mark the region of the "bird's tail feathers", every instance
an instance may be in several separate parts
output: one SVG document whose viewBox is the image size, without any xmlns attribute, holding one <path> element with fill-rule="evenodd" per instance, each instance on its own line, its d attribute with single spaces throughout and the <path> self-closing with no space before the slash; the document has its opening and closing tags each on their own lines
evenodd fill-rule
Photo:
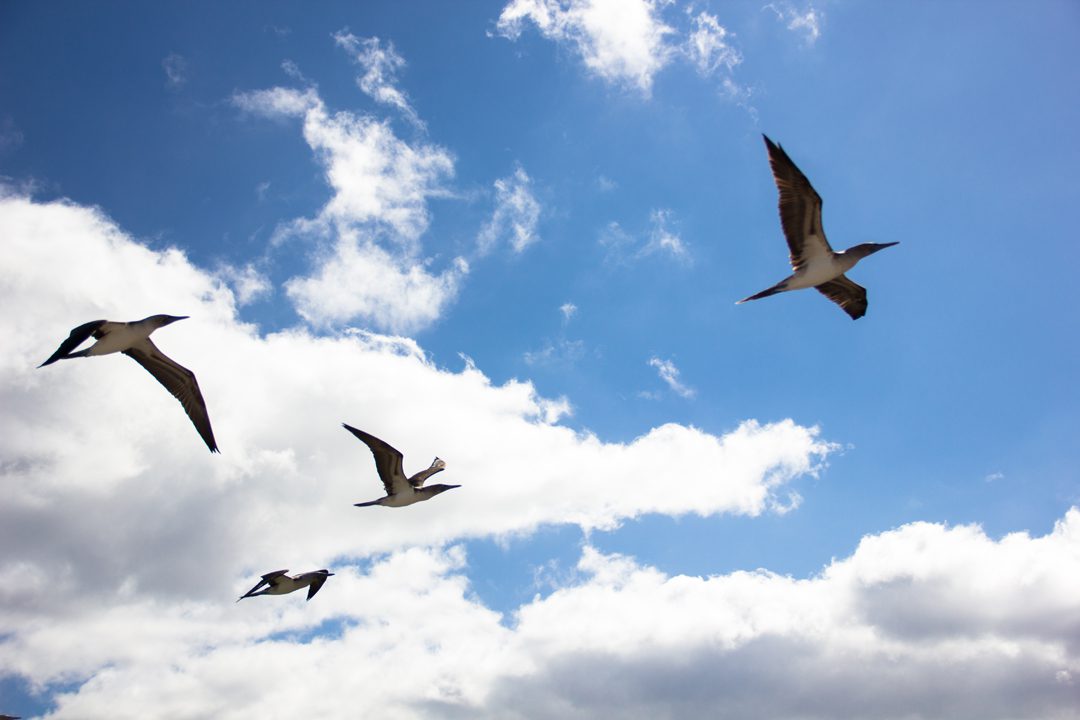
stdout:
<svg viewBox="0 0 1080 720">
<path fill-rule="evenodd" d="M 787 288 L 787 279 L 769 288 L 753 295 L 738 301 L 736 304 L 741 304 L 746 302 L 763 298 L 785 291 Z"/>
</svg>

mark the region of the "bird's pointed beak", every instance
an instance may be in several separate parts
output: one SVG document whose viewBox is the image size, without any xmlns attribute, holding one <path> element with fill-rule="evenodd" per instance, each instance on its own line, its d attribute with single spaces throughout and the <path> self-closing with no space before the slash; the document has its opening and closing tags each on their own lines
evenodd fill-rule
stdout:
<svg viewBox="0 0 1080 720">
<path fill-rule="evenodd" d="M 191 316 L 170 316 L 170 318 L 169 322 L 172 323 L 180 320 L 187 319 Z"/>
<path fill-rule="evenodd" d="M 894 242 L 882 243 L 875 244 L 875 246 L 873 249 L 873 253 L 899 244 L 899 240 Z"/>
</svg>

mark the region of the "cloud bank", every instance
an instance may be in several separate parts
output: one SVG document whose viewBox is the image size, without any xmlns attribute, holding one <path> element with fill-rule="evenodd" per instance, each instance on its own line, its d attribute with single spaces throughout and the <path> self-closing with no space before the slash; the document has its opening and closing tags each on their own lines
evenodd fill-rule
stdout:
<svg viewBox="0 0 1080 720">
<path fill-rule="evenodd" d="M 39 687 L 74 681 L 79 691 L 61 702 L 56 717 L 247 716 L 262 704 L 249 694 L 293 682 L 292 660 L 307 655 L 315 668 L 346 661 L 355 648 L 337 643 L 368 621 L 392 634 L 377 639 L 370 658 L 381 656 L 390 637 L 405 632 L 401 653 L 454 645 L 439 618 L 430 619 L 428 639 L 414 635 L 412 620 L 363 614 L 395 597 L 420 615 L 432 592 L 453 599 L 474 622 L 499 626 L 497 616 L 470 597 L 450 543 L 458 539 L 529 533 L 545 523 L 605 529 L 645 513 L 756 515 L 782 505 L 788 483 L 819 468 L 832 446 L 790 420 L 764 425 L 749 420 L 721 436 L 673 423 L 655 427 L 628 443 L 613 443 L 557 424 L 569 405 L 539 396 L 528 381 L 494 385 L 471 363 L 456 371 L 438 367 L 413 340 L 352 330 L 320 337 L 298 328 L 267 335 L 236 319 L 237 297 L 214 273 L 193 266 L 179 250 L 153 251 L 133 241 L 98 209 L 7 194 L 0 198 L 0 233 L 5 239 L 5 262 L 0 268 L 0 329 L 10 348 L 0 359 L 0 473 L 7 492 L 0 515 L 0 674 L 17 674 Z M 159 311 L 192 316 L 155 334 L 157 346 L 198 375 L 223 455 L 210 457 L 176 401 L 135 363 L 119 355 L 35 367 L 75 325 L 97 318 L 136 319 Z M 448 461 L 446 480 L 464 488 L 401 513 L 351 506 L 381 493 L 369 451 L 339 427 L 342 420 L 376 433 L 404 451 L 406 469 L 425 467 L 436 453 Z M 231 603 L 260 573 L 286 567 L 299 571 L 332 566 L 338 574 L 308 607 L 287 603 Z M 467 705 L 484 695 L 491 682 L 482 673 L 476 682 L 456 676 L 422 696 L 441 702 L 456 692 Z M 694 494 L 670 493 L 668 489 L 690 475 L 698 479 Z M 103 697 L 114 696 L 117 681 L 133 691 L 106 712 Z M 417 698 L 413 679 L 394 690 L 410 708 Z M 280 93 L 270 99 L 309 112 L 301 96 Z M 432 666 L 449 670 L 465 656 L 457 653 Z M 392 553 L 364 572 L 362 558 Z M 220 686 L 195 680 L 203 672 L 222 678 Z M 227 667 L 253 671 L 247 681 L 231 674 Z M 399 563 L 418 569 L 395 575 Z"/>
</svg>

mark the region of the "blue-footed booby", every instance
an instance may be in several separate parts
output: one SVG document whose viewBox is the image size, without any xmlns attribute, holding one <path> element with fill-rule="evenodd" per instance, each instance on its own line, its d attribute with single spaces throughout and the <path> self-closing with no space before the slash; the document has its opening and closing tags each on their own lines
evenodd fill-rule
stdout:
<svg viewBox="0 0 1080 720">
<path fill-rule="evenodd" d="M 860 244 L 840 252 L 833 251 L 826 238 L 821 221 L 822 200 L 803 173 L 799 170 L 782 148 L 763 135 L 768 151 L 770 164 L 779 194 L 779 210 L 783 231 L 789 247 L 793 274 L 770 288 L 741 300 L 737 304 L 766 297 L 782 292 L 813 287 L 837 304 L 853 319 L 861 318 L 867 310 L 867 294 L 865 289 L 843 275 L 863 258 L 899 242 Z"/>
<path fill-rule="evenodd" d="M 383 483 L 387 495 L 377 500 L 354 504 L 358 507 L 380 505 L 390 507 L 402 507 L 426 500 L 449 489 L 460 487 L 460 485 L 438 484 L 424 487 L 424 482 L 431 476 L 445 469 L 446 463 L 437 456 L 429 467 L 408 478 L 404 475 L 402 467 L 403 454 L 383 441 L 365 432 L 343 423 L 344 428 L 368 445 L 374 457 L 378 474 Z"/>
<path fill-rule="evenodd" d="M 270 572 L 261 576 L 261 580 L 250 590 L 239 598 L 236 602 L 245 598 L 261 595 L 282 595 L 291 593 L 303 587 L 308 587 L 307 601 L 308 601 L 316 594 L 326 581 L 328 577 L 335 574 L 325 569 L 303 573 L 292 577 L 287 575 L 288 569 Z"/>
<path fill-rule="evenodd" d="M 92 321 L 76 327 L 49 358 L 38 367 L 49 365 L 59 360 L 103 355 L 120 352 L 132 358 L 158 380 L 180 403 L 211 452 L 218 452 L 204 400 L 194 374 L 162 353 L 148 337 L 158 328 L 188 317 L 162 314 L 131 322 Z M 85 350 L 72 352 L 91 336 L 97 341 Z"/>
</svg>

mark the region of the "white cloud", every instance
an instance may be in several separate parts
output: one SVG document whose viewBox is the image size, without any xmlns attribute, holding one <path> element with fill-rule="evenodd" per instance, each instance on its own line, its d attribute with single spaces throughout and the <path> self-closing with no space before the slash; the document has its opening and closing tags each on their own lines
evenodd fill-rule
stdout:
<svg viewBox="0 0 1080 720">
<path fill-rule="evenodd" d="M 0 121 L 0 153 L 21 146 L 24 140 L 24 135 L 15 124 L 10 116 L 5 115 Z"/>
<path fill-rule="evenodd" d="M 162 60 L 162 66 L 166 76 L 166 81 L 169 88 L 174 89 L 178 89 L 187 83 L 188 65 L 186 60 L 182 55 L 175 53 L 171 53 Z"/>
<path fill-rule="evenodd" d="M 356 232 L 344 231 L 339 237 L 331 256 L 323 261 L 313 276 L 290 279 L 286 284 L 286 291 L 302 317 L 314 325 L 342 324 L 356 317 L 371 318 L 380 326 L 396 332 L 408 332 L 427 326 L 436 320 L 455 297 L 470 267 L 463 258 L 457 258 L 452 266 L 438 275 L 432 274 L 421 264 L 404 264 L 369 239 L 363 239 Z"/>
<path fill-rule="evenodd" d="M 690 32 L 685 45 L 685 51 L 702 75 L 710 75 L 722 67 L 730 74 L 742 61 L 741 54 L 729 44 L 730 32 L 720 25 L 717 17 L 706 12 L 702 12 L 693 18 L 694 30 Z"/>
<path fill-rule="evenodd" d="M 392 42 L 388 42 L 384 48 L 378 37 L 360 38 L 343 29 L 333 35 L 335 42 L 354 56 L 353 60 L 364 68 L 365 74 L 357 79 L 357 83 L 361 90 L 378 102 L 392 106 L 401 112 L 409 122 L 422 130 L 425 126 L 409 102 L 405 93 L 396 87 L 396 73 L 406 65 L 405 61 L 395 50 Z"/>
<path fill-rule="evenodd" d="M 560 306 L 559 310 L 563 316 L 564 322 L 568 322 L 578 311 L 578 307 L 572 302 L 567 302 Z"/>
<path fill-rule="evenodd" d="M 786 483 L 813 470 L 832 447 L 818 439 L 816 430 L 785 421 L 763 426 L 749 420 L 723 437 L 673 423 L 654 428 L 628 443 L 611 443 L 551 423 L 568 411 L 569 401 L 540 398 L 528 381 L 495 385 L 470 363 L 458 373 L 436 367 L 412 340 L 362 333 L 317 338 L 300 329 L 263 336 L 236 319 L 236 296 L 213 275 L 192 266 L 180 251 L 153 252 L 135 243 L 98 211 L 64 203 L 38 203 L 10 195 L 0 200 L 0 236 L 5 237 L 5 262 L 0 268 L 0 330 L 12 351 L 0 355 L 0 455 L 7 494 L 0 510 L 0 574 L 30 564 L 46 581 L 37 590 L 11 589 L 31 607 L 51 608 L 53 590 L 75 602 L 82 591 L 94 597 L 216 597 L 250 573 L 286 564 L 322 566 L 330 560 L 457 538 L 522 533 L 548 522 L 607 528 L 643 513 L 764 513 Z M 95 318 L 137 319 L 160 311 L 192 316 L 154 336 L 160 348 L 197 374 L 223 455 L 210 456 L 176 402 L 136 365 L 120 356 L 66 362 L 35 370 L 73 326 Z M 468 489 L 402 513 L 358 511 L 350 503 L 375 497 L 380 490 L 369 453 L 337 425 L 343 421 L 371 430 L 403 449 L 407 466 L 422 466 L 436 453 L 449 462 L 452 476 Z M 662 480 L 697 475 L 699 489 L 691 495 L 668 493 Z M 624 484 L 628 475 L 654 478 L 656 482 Z M 123 393 L 101 392 L 115 384 Z"/>
<path fill-rule="evenodd" d="M 655 254 L 666 255 L 687 265 L 692 264 L 692 258 L 686 245 L 678 234 L 670 227 L 673 223 L 671 210 L 655 209 L 650 212 L 649 220 L 650 226 L 646 237 L 640 239 L 627 231 L 616 221 L 612 221 L 600 232 L 599 242 L 606 250 L 605 260 L 609 262 L 622 263 L 637 261 Z"/>
<path fill-rule="evenodd" d="M 455 297 L 468 265 L 462 258 L 453 259 L 443 271 L 435 274 L 422 254 L 420 239 L 429 226 L 428 198 L 446 195 L 445 183 L 453 176 L 453 157 L 442 147 L 421 142 L 410 144 L 397 137 L 386 122 L 347 112 L 330 113 L 314 87 L 299 90 L 279 87 L 234 95 L 233 101 L 241 110 L 266 117 L 302 117 L 304 137 L 323 167 L 333 195 L 314 218 L 299 218 L 278 228 L 274 242 L 298 236 L 316 245 L 316 265 L 309 275 L 291 278 L 285 287 L 301 316 L 319 327 L 362 319 L 378 328 L 398 332 L 416 331 L 434 322 Z"/>
<path fill-rule="evenodd" d="M 253 264 L 249 263 L 240 268 L 230 265 L 225 265 L 220 268 L 217 273 L 220 278 L 231 286 L 238 306 L 243 306 L 265 298 L 272 293 L 272 286 L 268 277 L 257 269 Z"/>
<path fill-rule="evenodd" d="M 687 248 L 681 237 L 669 228 L 672 219 L 670 210 L 660 209 L 650 212 L 650 220 L 651 228 L 648 242 L 640 252 L 642 256 L 648 255 L 658 252 L 666 253 L 678 259 L 688 263 L 692 261 Z"/>
<path fill-rule="evenodd" d="M 570 340 L 562 338 L 555 340 L 547 339 L 540 350 L 524 352 L 523 359 L 527 365 L 536 366 L 571 365 L 585 356 L 585 343 L 581 340 Z"/>
<path fill-rule="evenodd" d="M 648 94 L 651 89 L 654 77 L 669 61 L 672 52 L 664 37 L 675 32 L 660 19 L 660 8 L 664 3 L 653 0 L 513 0 L 502 9 L 497 25 L 499 33 L 514 41 L 520 36 L 525 21 L 531 21 L 545 38 L 571 44 L 590 70 L 608 81 L 629 84 Z"/>
<path fill-rule="evenodd" d="M 694 389 L 683 384 L 680 380 L 680 372 L 671 360 L 662 360 L 657 357 L 651 357 L 648 362 L 649 366 L 656 368 L 659 376 L 669 387 L 673 391 L 680 396 L 688 399 L 694 397 L 696 393 Z"/>
<path fill-rule="evenodd" d="M 512 249 L 519 253 L 540 239 L 536 231 L 540 214 L 540 206 L 531 191 L 531 180 L 523 168 L 518 167 L 512 175 L 495 181 L 495 208 L 491 219 L 482 227 L 478 237 L 478 246 L 481 253 L 489 253 L 501 238 L 507 238 Z"/>
<path fill-rule="evenodd" d="M 771 3 L 765 6 L 774 12 L 778 20 L 785 23 L 787 28 L 794 32 L 801 33 L 807 45 L 812 45 L 819 39 L 824 16 L 822 12 L 814 7 L 813 3 L 807 3 L 800 12 L 792 2 Z"/>
</svg>

